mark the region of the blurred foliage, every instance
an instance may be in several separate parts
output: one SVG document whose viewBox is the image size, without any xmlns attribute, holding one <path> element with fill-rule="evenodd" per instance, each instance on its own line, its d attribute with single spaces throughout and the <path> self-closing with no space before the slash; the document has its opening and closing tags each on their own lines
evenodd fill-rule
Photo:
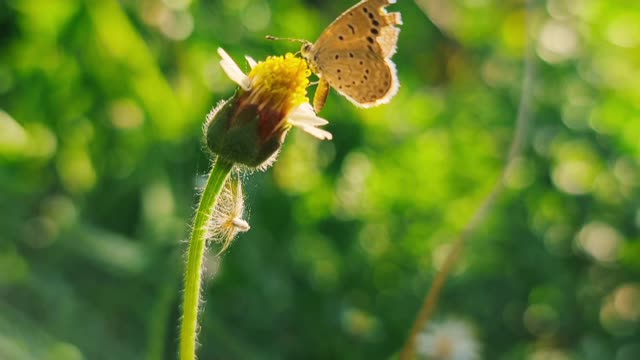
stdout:
<svg viewBox="0 0 640 360">
<path fill-rule="evenodd" d="M 401 0 L 389 9 L 401 11 L 404 22 L 395 58 L 402 87 L 390 105 L 361 111 L 333 92 L 322 114 L 335 141 L 322 143 L 299 131 L 292 133 L 273 169 L 245 177 L 252 230 L 238 239 L 224 259 L 218 275 L 205 286 L 199 359 L 358 359 L 387 358 L 399 350 L 448 247 L 499 176 L 511 139 L 521 91 L 530 93 L 534 101 L 525 152 L 507 172 L 508 189 L 489 218 L 475 235 L 442 296 L 438 319 L 462 318 L 473 326 L 484 359 L 640 359 L 640 3 L 636 1 L 574 0 L 540 0 L 527 8 L 522 0 Z M 175 359 L 182 255 L 198 187 L 211 162 L 203 148 L 201 127 L 206 113 L 219 100 L 230 96 L 234 86 L 219 69 L 216 47 L 223 47 L 239 61 L 245 53 L 257 59 L 298 49 L 296 43 L 264 41 L 265 34 L 311 39 L 354 1 L 250 0 L 216 1 L 162 0 L 8 0 L 0 3 L 0 359 Z M 531 23 L 536 72 L 533 88 L 522 89 L 526 18 Z"/>
</svg>

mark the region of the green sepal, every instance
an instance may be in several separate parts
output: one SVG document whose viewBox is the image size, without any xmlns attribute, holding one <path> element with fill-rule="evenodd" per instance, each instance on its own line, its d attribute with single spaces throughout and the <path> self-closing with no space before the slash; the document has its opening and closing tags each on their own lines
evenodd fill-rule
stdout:
<svg viewBox="0 0 640 360">
<path fill-rule="evenodd" d="M 220 104 L 208 115 L 205 129 L 206 143 L 208 148 L 214 153 L 232 162 L 246 165 L 250 167 L 259 167 L 271 158 L 281 147 L 286 129 L 271 134 L 264 140 L 260 135 L 259 126 L 262 116 L 258 110 L 258 106 L 240 101 L 245 93 L 239 90 L 234 96 Z"/>
</svg>

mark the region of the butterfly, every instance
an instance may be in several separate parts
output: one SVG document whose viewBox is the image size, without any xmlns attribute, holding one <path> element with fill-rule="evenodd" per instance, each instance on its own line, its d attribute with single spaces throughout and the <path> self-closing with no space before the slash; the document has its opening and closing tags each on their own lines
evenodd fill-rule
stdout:
<svg viewBox="0 0 640 360">
<path fill-rule="evenodd" d="M 312 106 L 317 113 L 323 108 L 331 86 L 357 106 L 367 108 L 386 103 L 397 93 L 399 86 L 395 65 L 390 58 L 395 53 L 400 29 L 394 26 L 402 24 L 401 15 L 397 12 L 388 13 L 385 7 L 396 2 L 396 0 L 363 0 L 347 10 L 326 28 L 315 43 L 304 41 L 300 53 L 306 59 L 310 68 L 319 78 Z"/>
</svg>

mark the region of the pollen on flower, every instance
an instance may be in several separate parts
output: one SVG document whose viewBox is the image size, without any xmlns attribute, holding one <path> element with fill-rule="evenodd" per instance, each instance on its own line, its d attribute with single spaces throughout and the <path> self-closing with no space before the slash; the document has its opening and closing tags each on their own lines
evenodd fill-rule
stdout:
<svg viewBox="0 0 640 360">
<path fill-rule="evenodd" d="M 251 71 L 248 75 L 250 82 L 252 100 L 265 99 L 269 99 L 268 104 L 261 101 L 255 101 L 264 106 L 275 106 L 281 109 L 283 113 L 287 113 L 291 110 L 308 101 L 306 90 L 309 84 L 308 78 L 311 74 L 306 61 L 288 52 L 285 56 L 270 56 L 263 62 L 258 63 Z"/>
</svg>

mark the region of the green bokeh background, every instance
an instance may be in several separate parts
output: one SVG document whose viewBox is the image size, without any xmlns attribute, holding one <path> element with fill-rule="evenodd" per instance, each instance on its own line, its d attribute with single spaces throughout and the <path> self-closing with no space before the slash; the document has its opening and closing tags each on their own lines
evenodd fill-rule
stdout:
<svg viewBox="0 0 640 360">
<path fill-rule="evenodd" d="M 639 359 L 640 351 L 640 5 L 639 1 L 574 0 L 533 1 L 529 7 L 521 0 L 402 0 L 388 9 L 402 12 L 404 22 L 395 59 L 402 86 L 391 104 L 363 111 L 333 92 L 323 113 L 335 140 L 321 143 L 298 129 L 291 132 L 275 165 L 266 172 L 245 175 L 250 232 L 238 236 L 214 278 L 212 265 L 206 272 L 199 359 L 386 359 L 399 350 L 449 245 L 485 198 L 504 166 L 523 90 L 532 98 L 524 152 L 507 171 L 506 190 L 475 234 L 442 295 L 435 323 L 463 319 L 473 331 L 482 359 Z M 221 46 L 246 68 L 244 53 L 256 58 L 296 51 L 298 44 L 265 41 L 266 34 L 314 40 L 335 17 L 356 1 L 243 0 L 223 1 L 155 0 L 8 0 L 0 2 L 0 359 L 174 359 L 176 352 L 182 258 L 198 191 L 211 162 L 201 142 L 204 117 L 213 105 L 232 94 L 234 85 L 219 68 L 216 49 Z M 535 68 L 532 86 L 522 89 L 524 53 L 529 44 Z"/>
</svg>

